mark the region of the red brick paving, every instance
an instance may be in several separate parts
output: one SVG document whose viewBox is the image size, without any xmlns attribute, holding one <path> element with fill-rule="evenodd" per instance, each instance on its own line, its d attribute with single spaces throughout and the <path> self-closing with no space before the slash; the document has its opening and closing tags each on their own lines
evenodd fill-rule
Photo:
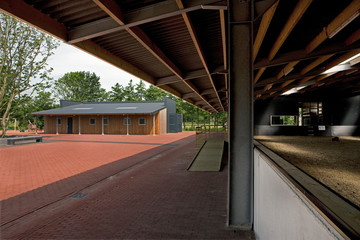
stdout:
<svg viewBox="0 0 360 240">
<path fill-rule="evenodd" d="M 123 239 L 127 238 L 150 239 L 168 239 L 172 238 L 191 239 L 253 239 L 252 233 L 226 229 L 226 190 L 227 174 L 226 170 L 218 173 L 190 173 L 185 170 L 195 154 L 193 134 L 185 133 L 183 134 L 170 134 L 161 138 L 149 136 L 119 139 L 115 136 L 102 137 L 81 135 L 81 141 L 105 141 L 104 143 L 86 142 L 63 142 L 36 144 L 0 149 L 1 163 L 4 151 L 10 157 L 20 152 L 27 157 L 28 165 L 14 158 L 15 166 L 24 168 L 17 171 L 18 176 L 26 176 L 27 181 L 24 185 L 21 181 L 13 188 L 22 189 L 30 188 L 26 192 L 1 202 L 2 222 L 3 226 L 0 238 L 9 239 L 37 239 L 41 238 L 62 239 L 97 239 L 110 238 Z M 106 143 L 112 141 L 150 143 L 172 143 L 175 145 L 153 145 Z M 73 135 L 50 137 L 55 140 L 80 140 Z M 79 191 L 89 195 L 81 199 L 73 199 L 68 196 Z M 30 211 L 55 201 L 55 203 L 41 209 L 34 213 Z M 29 191 L 35 184 L 39 184 L 35 190 Z M 33 178 L 30 172 L 41 177 Z M 17 220 L 16 219 L 27 213 L 31 213 Z M 1 176 L 9 177 L 9 173 L 5 173 Z M 129 156 L 134 152 L 136 156 Z M 46 168 L 42 166 L 46 161 Z M 32 158 L 41 158 L 37 161 Z"/>
</svg>

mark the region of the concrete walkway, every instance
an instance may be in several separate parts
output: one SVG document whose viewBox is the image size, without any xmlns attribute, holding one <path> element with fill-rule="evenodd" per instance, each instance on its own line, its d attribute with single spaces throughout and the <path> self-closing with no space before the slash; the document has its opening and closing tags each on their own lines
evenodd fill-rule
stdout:
<svg viewBox="0 0 360 240">
<path fill-rule="evenodd" d="M 208 173 L 187 172 L 186 168 L 196 153 L 194 132 L 155 137 L 151 136 L 135 136 L 131 139 L 127 136 L 79 136 L 69 135 L 48 137 L 52 142 L 37 144 L 32 144 L 0 149 L 0 170 L 5 165 L 8 173 L 1 171 L 0 178 L 2 184 L 5 176 L 7 185 L 19 178 L 26 177 L 4 190 L 1 184 L 0 189 L 6 194 L 13 192 L 13 196 L 0 201 L 1 213 L 0 239 L 102 239 L 106 238 L 129 239 L 253 239 L 253 233 L 231 230 L 226 227 L 227 171 Z M 11 169 L 8 165 L 9 159 L 16 163 Z M 11 174 L 9 169 L 18 170 Z M 10 189 L 17 189 L 16 194 Z M 22 153 L 13 158 L 18 152 Z"/>
<path fill-rule="evenodd" d="M 223 155 L 224 145 L 224 140 L 220 138 L 209 138 L 202 147 L 189 168 L 188 167 L 188 171 L 202 171 L 207 172 L 216 171 L 220 171 L 221 167 L 221 163 Z"/>
</svg>

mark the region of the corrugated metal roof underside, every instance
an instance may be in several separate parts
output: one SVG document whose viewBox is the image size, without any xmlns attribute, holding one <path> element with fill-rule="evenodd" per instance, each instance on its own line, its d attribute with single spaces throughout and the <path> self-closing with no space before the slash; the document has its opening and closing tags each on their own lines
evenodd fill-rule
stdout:
<svg viewBox="0 0 360 240">
<path fill-rule="evenodd" d="M 196 49 L 189 32 L 181 15 L 176 16 L 142 25 L 147 35 L 156 43 L 157 43 L 170 59 L 175 63 L 178 68 L 184 72 L 186 72 L 204 68 L 199 57 Z"/>
<path fill-rule="evenodd" d="M 222 47 L 218 50 L 219 46 L 222 46 L 222 41 L 220 21 L 220 16 L 219 11 L 207 10 L 197 10 L 199 11 L 190 12 L 190 16 L 196 32 L 198 38 L 200 42 L 207 62 L 209 66 L 210 70 L 223 65 L 223 54 Z"/>
<path fill-rule="evenodd" d="M 47 15 L 49 15 L 53 18 L 62 23 L 70 29 L 71 28 L 95 21 L 109 16 L 97 6 L 93 1 L 89 0 L 64 0 L 60 1 L 36 0 L 27 0 L 25 1 L 31 5 L 40 10 Z"/>
<path fill-rule="evenodd" d="M 111 103 L 113 102 L 103 103 L 85 103 L 59 108 L 32 113 L 38 115 L 83 115 L 88 114 L 86 115 L 93 114 L 150 114 L 155 113 L 166 107 L 163 101 L 155 102 L 117 102 Z"/>
<path fill-rule="evenodd" d="M 141 44 L 132 36 L 124 30 L 118 32 L 109 34 L 99 37 L 93 39 L 94 42 L 99 45 L 113 54 L 130 63 L 136 66 L 149 74 L 155 78 L 165 77 L 174 74 L 162 63 Z"/>
</svg>

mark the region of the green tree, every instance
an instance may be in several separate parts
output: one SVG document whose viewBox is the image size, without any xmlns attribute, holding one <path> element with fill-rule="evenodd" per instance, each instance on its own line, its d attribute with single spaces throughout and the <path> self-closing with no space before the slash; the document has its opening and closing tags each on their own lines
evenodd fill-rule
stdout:
<svg viewBox="0 0 360 240">
<path fill-rule="evenodd" d="M 106 100 L 106 93 L 105 89 L 101 88 L 100 78 L 94 73 L 87 72 L 83 71 L 79 71 L 77 72 L 71 72 L 67 73 L 62 77 L 55 81 L 54 89 L 56 94 L 57 98 L 62 99 L 75 101 L 86 102 L 97 102 L 101 101 Z"/>
<path fill-rule="evenodd" d="M 26 129 L 29 121 L 35 124 L 35 116 L 31 113 L 39 111 L 46 110 L 58 107 L 58 105 L 56 104 L 51 92 L 47 92 L 43 90 L 37 92 L 32 96 L 24 94 L 20 100 L 16 99 L 13 101 L 16 103 L 13 109 L 12 114 L 12 118 L 17 120 L 18 126 L 21 128 Z M 37 121 L 39 129 L 44 126 L 44 120 L 43 116 L 38 116 Z"/>
<path fill-rule="evenodd" d="M 132 80 L 130 80 L 127 86 L 124 87 L 124 100 L 127 101 L 137 101 L 139 100 L 139 96 L 138 98 L 136 91 L 136 86 L 134 85 Z"/>
<path fill-rule="evenodd" d="M 1 132 L 1 137 L 5 137 L 9 122 L 9 119 L 15 104 L 19 104 L 29 97 L 22 97 L 25 91 L 30 97 L 36 89 L 50 79 L 49 74 L 52 69 L 47 67 L 47 59 L 53 54 L 53 50 L 58 46 L 59 42 L 52 37 L 5 14 L 0 13 L 0 104 Z"/>
<path fill-rule="evenodd" d="M 146 94 L 147 90 L 145 85 L 143 81 L 141 79 L 139 83 L 135 85 L 135 88 L 137 99 L 136 101 L 144 101 L 145 99 Z"/>
<path fill-rule="evenodd" d="M 145 100 L 148 101 L 160 101 L 164 99 L 166 95 L 167 96 L 170 94 L 168 94 L 164 91 L 152 85 L 151 84 L 147 90 L 146 88 L 145 96 Z"/>
<path fill-rule="evenodd" d="M 125 94 L 123 86 L 118 83 L 115 84 L 115 85 L 111 87 L 112 89 L 109 94 L 109 100 L 112 101 L 124 101 L 125 99 Z"/>
</svg>

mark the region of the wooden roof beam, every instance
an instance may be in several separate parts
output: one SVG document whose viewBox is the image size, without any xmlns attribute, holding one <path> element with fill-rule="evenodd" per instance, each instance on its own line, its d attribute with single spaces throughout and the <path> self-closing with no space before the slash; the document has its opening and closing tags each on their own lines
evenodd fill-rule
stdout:
<svg viewBox="0 0 360 240">
<path fill-rule="evenodd" d="M 208 77 L 215 93 L 223 111 L 225 111 L 225 109 L 224 109 L 220 98 L 213 80 L 209 70 L 208 64 L 206 60 L 205 55 L 203 51 L 195 30 L 189 15 L 185 12 L 186 13 L 182 13 L 182 16 L 189 32 L 198 54 L 205 69 L 208 75 Z M 176 0 L 176 2 L 180 10 L 184 9 L 184 4 L 183 6 L 182 0 Z"/>
<path fill-rule="evenodd" d="M 323 82 L 324 79 L 326 79 L 335 74 L 337 74 L 337 72 L 323 74 L 323 72 L 333 67 L 350 58 L 360 53 L 360 49 L 356 50 L 354 50 L 342 55 L 325 66 L 325 68 L 320 70 L 321 72 L 320 71 L 317 75 L 309 76 L 308 76 L 304 78 L 297 83 L 298 86 L 316 77 L 314 80 L 316 82 Z M 327 59 L 324 55 L 324 59 L 321 59 L 324 61 L 331 57 L 332 56 L 328 56 Z M 306 72 L 309 68 L 308 69 L 309 64 L 308 66 L 303 69 L 303 70 L 306 69 Z M 317 85 L 312 86 L 315 87 L 319 85 Z M 318 62 L 315 61 L 317 65 Z M 311 66 L 314 62 L 310 64 Z"/>
<path fill-rule="evenodd" d="M 212 105 L 205 100 L 199 93 L 196 87 L 192 84 L 183 80 L 183 75 L 179 68 L 175 65 L 157 45 L 153 42 L 151 40 L 142 30 L 142 29 L 137 26 L 129 28 L 124 29 L 131 35 L 144 47 L 155 57 L 167 67 L 171 71 L 177 76 L 193 91 L 205 102 L 211 106 Z M 122 11 L 117 3 L 113 0 L 93 0 L 94 4 L 95 3 L 121 26 L 125 26 L 125 23 Z"/>
<path fill-rule="evenodd" d="M 299 0 L 289 17 L 277 38 L 270 51 L 268 55 L 268 60 L 271 61 L 275 56 L 278 52 L 283 44 L 305 12 L 310 5 L 312 1 L 313 0 Z M 257 77 L 259 80 L 263 72 L 258 72 Z"/>
<path fill-rule="evenodd" d="M 312 2 L 312 0 L 299 0 L 293 11 L 285 24 L 278 37 L 273 46 L 270 50 L 268 57 L 269 60 L 272 60 L 275 56 L 289 35 L 303 15 Z"/>
<path fill-rule="evenodd" d="M 201 92 L 200 94 L 203 95 L 208 95 L 213 93 L 213 89 L 211 87 L 210 89 L 206 89 Z"/>
<path fill-rule="evenodd" d="M 276 75 L 277 79 L 279 79 L 283 77 L 283 76 L 287 76 L 294 68 L 300 61 L 294 61 L 289 63 Z"/>
<path fill-rule="evenodd" d="M 202 1 L 202 5 L 198 3 L 190 3 L 188 8 L 181 10 L 178 9 L 177 4 L 173 1 L 164 1 L 160 3 L 156 3 L 138 10 L 127 13 L 123 13 L 122 11 L 114 10 L 121 18 L 127 24 L 121 25 L 114 25 L 113 20 L 115 16 L 111 12 L 105 9 L 112 9 L 112 7 L 119 8 L 116 3 L 110 3 L 115 1 L 101 0 L 93 0 L 98 6 L 102 5 L 101 8 L 105 7 L 104 11 L 108 13 L 110 17 L 79 26 L 69 31 L 69 43 L 74 43 L 111 33 L 121 31 L 127 28 L 133 27 L 159 20 L 175 16 L 180 15 L 184 12 L 189 12 L 204 9 L 208 9 L 205 4 L 210 4 L 214 2 L 210 0 Z M 225 9 L 228 7 L 219 5 L 213 7 L 216 9 Z"/>
<path fill-rule="evenodd" d="M 330 63 L 326 65 L 324 71 L 325 71 L 333 67 L 350 58 L 360 53 L 360 49 L 356 49 L 354 50 L 349 52 L 342 55 L 341 56 L 334 60 Z"/>
<path fill-rule="evenodd" d="M 347 45 L 343 43 L 336 43 L 329 46 L 325 46 L 313 52 L 308 54 L 304 49 L 281 54 L 272 60 L 270 62 L 266 57 L 254 63 L 254 69 L 259 69 L 265 67 L 271 67 L 286 64 L 293 61 L 299 61 L 312 59 L 320 57 L 331 54 L 335 54 L 348 52 L 354 49 L 360 48 L 360 41 L 358 41 L 351 44 L 352 45 Z"/>
<path fill-rule="evenodd" d="M 360 28 L 357 30 L 347 38 L 346 43 L 345 41 L 346 46 L 350 45 L 359 40 L 360 38 Z"/>
<path fill-rule="evenodd" d="M 193 92 L 189 92 L 191 93 L 186 93 L 181 96 L 181 99 L 187 99 L 197 96 L 197 94 Z"/>
<path fill-rule="evenodd" d="M 183 79 L 179 79 L 179 77 L 175 75 L 165 77 L 157 79 L 155 85 L 155 86 L 159 86 L 174 83 L 181 82 L 184 80 L 188 81 L 188 80 L 200 78 L 208 76 L 206 71 L 203 69 L 198 69 L 200 70 L 196 70 L 189 72 L 183 73 L 184 76 Z M 218 74 L 228 74 L 225 72 L 218 72 L 217 69 L 214 69 L 214 72 L 210 73 L 211 75 Z"/>
<path fill-rule="evenodd" d="M 38 10 L 27 4 L 22 0 L 2 0 L 0 3 L 0 10 L 25 22 L 32 26 L 41 30 L 63 41 L 67 41 L 67 30 L 65 26 L 49 16 L 43 13 Z"/>
<path fill-rule="evenodd" d="M 263 17 L 266 13 L 275 3 L 279 1 L 280 0 L 263 0 L 261 1 L 255 1 L 254 4 L 254 21 L 256 21 L 261 17 Z"/>
<path fill-rule="evenodd" d="M 285 82 L 289 80 L 297 80 L 301 79 L 305 77 L 314 76 L 320 75 L 324 70 L 322 69 L 318 69 L 308 72 L 307 74 L 303 75 L 299 73 L 296 73 L 290 74 L 285 77 L 279 79 L 276 77 L 272 77 L 265 79 L 264 79 L 260 82 L 259 82 L 254 86 L 259 87 L 264 86 L 268 84 L 272 84 L 281 83 Z"/>
<path fill-rule="evenodd" d="M 220 12 L 220 23 L 221 29 L 222 43 L 223 57 L 224 65 L 223 69 L 226 70 L 227 70 L 228 66 L 227 65 L 227 51 L 226 34 L 226 30 L 225 15 L 225 11 L 223 10 L 218 11 Z"/>
<path fill-rule="evenodd" d="M 257 55 L 267 31 L 272 19 L 276 9 L 279 3 L 279 0 L 277 0 L 265 13 L 262 17 L 262 19 L 260 23 L 259 29 L 256 36 L 253 46 L 253 61 L 255 61 Z"/>
<path fill-rule="evenodd" d="M 336 31 L 340 31 L 342 26 L 344 26 L 344 24 L 348 24 L 349 19 L 351 19 L 354 14 L 358 14 L 358 12 L 360 9 L 360 1 L 358 0 L 353 0 L 346 8 L 323 29 L 306 47 L 306 52 L 309 53 L 311 52 L 327 39 L 332 37 L 330 36 L 336 32 Z"/>
<path fill-rule="evenodd" d="M 302 69 L 300 72 L 303 76 L 305 74 L 316 67 L 330 58 L 335 54 L 330 54 L 328 55 L 327 55 L 320 57 Z"/>
</svg>

